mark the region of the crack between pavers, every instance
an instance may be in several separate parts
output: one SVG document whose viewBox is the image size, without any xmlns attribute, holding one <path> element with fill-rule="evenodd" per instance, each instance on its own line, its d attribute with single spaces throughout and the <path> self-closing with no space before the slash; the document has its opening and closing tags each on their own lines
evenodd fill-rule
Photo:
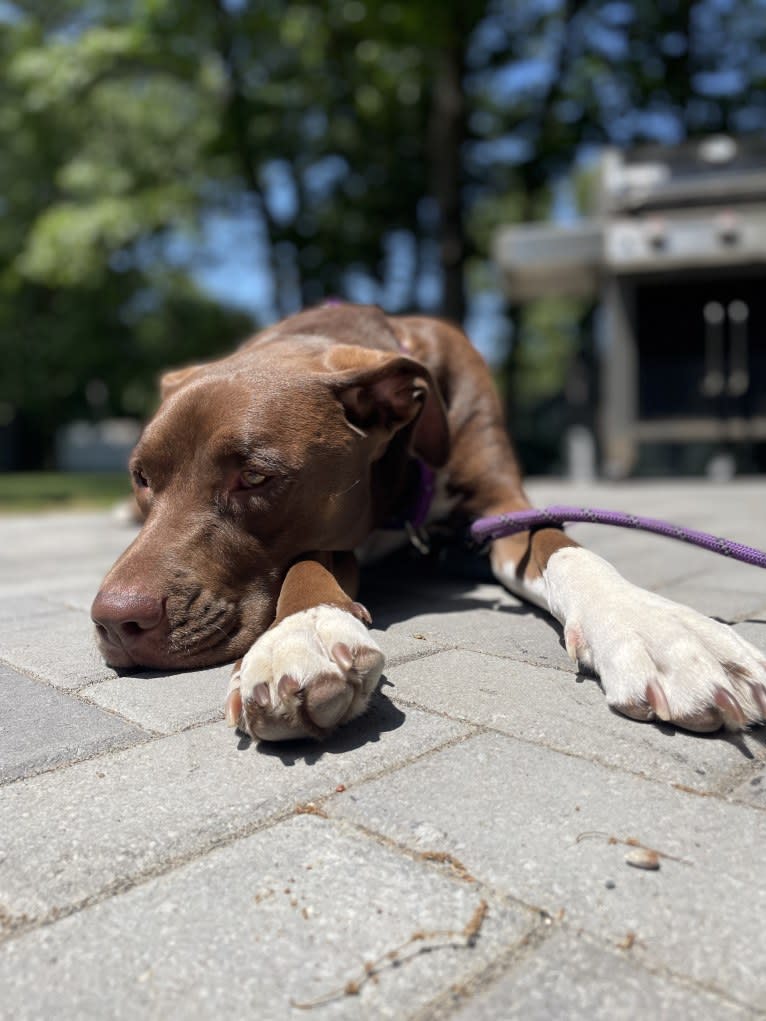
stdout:
<svg viewBox="0 0 766 1021">
<path fill-rule="evenodd" d="M 428 648 L 427 651 L 413 653 L 395 657 L 391 659 L 385 657 L 384 674 L 393 669 L 397 669 L 402 666 L 412 663 L 419 662 L 425 659 L 431 658 L 451 649 L 456 649 L 457 646 L 444 647 L 437 644 L 432 648 Z M 380 644 L 384 646 L 386 642 L 382 641 Z M 385 656 L 385 647 L 383 649 L 384 654 Z"/>
<path fill-rule="evenodd" d="M 409 1021 L 444 1021 L 462 1009 L 480 992 L 516 972 L 559 931 L 584 941 L 593 949 L 623 960 L 636 970 L 670 982 L 685 991 L 691 991 L 755 1014 L 764 1014 L 756 1006 L 733 995 L 715 984 L 699 980 L 687 974 L 676 971 L 650 958 L 640 947 L 640 939 L 632 939 L 628 947 L 617 944 L 583 926 L 577 926 L 567 921 L 547 915 L 535 927 L 477 971 L 456 990 L 453 986 L 436 995 L 432 1000 L 411 1017 Z"/>
<path fill-rule="evenodd" d="M 514 662 L 537 668 L 546 668 L 553 669 L 569 675 L 573 669 L 571 663 L 559 663 L 532 657 L 522 649 L 517 653 L 499 652 L 481 647 L 480 643 L 458 642 L 450 642 L 445 638 L 443 645 L 439 636 L 432 632 L 425 632 L 429 636 L 427 640 L 439 646 L 435 652 L 440 653 L 450 651 L 464 651 L 501 660 L 510 660 Z M 414 657 L 417 659 L 426 657 Z M 397 663 L 392 666 L 401 665 Z"/>
<path fill-rule="evenodd" d="M 441 992 L 409 1018 L 408 1021 L 443 1021 L 461 1010 L 481 991 L 517 969 L 531 956 L 541 949 L 557 929 L 549 919 L 542 919 L 519 939 L 508 945 L 487 964 L 479 968 L 465 979 Z"/>
<path fill-rule="evenodd" d="M 708 791 L 696 789 L 679 781 L 668 780 L 656 777 L 639 770 L 631 770 L 597 756 L 590 756 L 542 741 L 507 732 L 490 724 L 482 723 L 428 707 L 393 693 L 390 697 L 393 702 L 449 721 L 474 727 L 477 735 L 485 733 L 492 734 L 579 760 L 595 764 L 614 773 L 632 777 L 663 786 L 672 788 L 679 792 L 718 801 L 725 804 L 741 805 L 759 812 L 766 811 L 766 806 L 760 806 L 747 801 L 733 798 L 715 789 Z"/>
<path fill-rule="evenodd" d="M 62 694 L 69 695 L 74 695 L 95 685 L 114 679 L 114 677 L 103 677 L 90 680 L 74 688 L 66 688 L 55 684 L 45 677 L 38 673 L 34 672 L 30 669 L 6 658 L 4 655 L 0 654 L 0 664 L 7 667 L 14 672 L 20 675 L 44 685 L 49 688 Z"/>
<path fill-rule="evenodd" d="M 666 979 L 681 987 L 703 993 L 729 1004 L 763 1016 L 766 1012 L 750 1003 L 735 996 L 713 983 L 698 979 L 685 973 L 676 971 L 651 956 L 649 951 L 643 949 L 640 934 L 633 934 L 629 949 L 610 942 L 603 934 L 596 933 L 584 925 L 574 925 L 570 920 L 562 923 L 562 928 L 580 937 L 584 936 L 591 946 L 608 952 L 630 961 L 639 969 L 657 977 Z"/>
<path fill-rule="evenodd" d="M 69 767 L 115 754 L 149 743 L 150 738 L 142 741 L 147 735 L 132 736 L 124 734 L 122 740 L 118 737 L 114 739 L 103 738 L 101 742 L 88 749 L 86 753 L 81 756 L 60 761 L 53 761 L 36 766 L 34 760 L 26 759 L 21 768 L 29 767 L 29 771 L 18 775 L 0 776 L 0 792 L 17 783 L 31 780 L 49 773 L 59 772 Z M 106 745 L 102 742 L 113 742 Z"/>
<path fill-rule="evenodd" d="M 104 709 L 109 714 L 125 722 L 130 723 L 142 732 L 141 739 L 130 741 L 123 745 L 93 752 L 75 760 L 71 760 L 52 765 L 50 768 L 37 771 L 24 777 L 17 777 L 0 782 L 0 789 L 44 775 L 48 773 L 58 772 L 114 754 L 175 737 L 180 734 L 223 722 L 223 714 L 218 718 L 196 721 L 169 733 L 155 731 L 115 712 Z M 85 704 L 99 708 L 104 708 L 94 703 L 83 700 Z"/>
<path fill-rule="evenodd" d="M 135 740 L 128 740 L 123 744 L 100 750 L 94 750 L 82 757 L 53 764 L 49 767 L 21 776 L 0 780 L 0 791 L 14 784 L 33 779 L 46 774 L 58 772 L 132 749 L 175 737 L 180 734 L 210 726 L 223 722 L 223 711 L 215 718 L 196 721 L 170 732 L 163 732 L 152 730 L 127 717 L 105 709 L 103 710 L 121 721 L 130 723 L 143 733 Z M 100 708 L 97 703 L 85 702 L 85 704 Z"/>
<path fill-rule="evenodd" d="M 766 766 L 766 759 L 762 756 L 755 756 L 753 760 L 734 768 L 724 775 L 716 786 L 716 794 L 721 798 L 734 803 L 747 805 L 761 811 L 766 811 L 766 803 L 763 807 L 741 798 L 734 796 L 734 791 L 740 786 L 756 776 L 763 774 L 766 781 L 766 774 L 764 770 Z"/>
<path fill-rule="evenodd" d="M 548 928 L 555 919 L 546 909 L 524 899 L 504 888 L 499 888 L 491 883 L 473 875 L 462 862 L 449 852 L 445 852 L 428 848 L 416 848 L 360 822 L 342 815 L 325 815 L 324 817 L 337 824 L 339 829 L 354 833 L 358 833 L 387 849 L 398 853 L 418 864 L 422 864 L 452 881 L 470 884 L 491 903 L 503 903 L 521 909 L 538 918 Z"/>
</svg>

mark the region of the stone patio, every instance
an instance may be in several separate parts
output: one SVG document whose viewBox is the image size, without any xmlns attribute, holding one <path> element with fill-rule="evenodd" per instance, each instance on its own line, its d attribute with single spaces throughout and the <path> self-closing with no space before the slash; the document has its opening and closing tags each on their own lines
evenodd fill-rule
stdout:
<svg viewBox="0 0 766 1021">
<path fill-rule="evenodd" d="M 87 611 L 101 576 L 133 532 L 104 513 L 0 518 L 0 1013 L 8 1019 L 218 1018 L 226 1012 L 264 1019 L 450 1018 L 745 1018 L 766 1014 L 765 728 L 742 737 L 695 736 L 611 714 L 594 679 L 575 672 L 554 624 L 483 578 L 480 566 L 461 562 L 437 569 L 403 563 L 367 579 L 364 593 L 389 663 L 372 712 L 325 744 L 257 745 L 226 728 L 221 718 L 228 668 L 169 675 L 116 675 L 95 652 Z M 597 526 L 572 526 L 571 534 L 611 559 L 629 578 L 726 621 L 766 652 L 766 574 L 662 538 Z M 529 486 L 536 502 L 583 503 L 655 515 L 762 547 L 766 545 L 766 482 L 751 480 L 716 486 L 699 482 L 576 487 L 539 483 Z M 661 852 L 659 871 L 631 868 L 624 859 L 636 843 Z"/>
</svg>

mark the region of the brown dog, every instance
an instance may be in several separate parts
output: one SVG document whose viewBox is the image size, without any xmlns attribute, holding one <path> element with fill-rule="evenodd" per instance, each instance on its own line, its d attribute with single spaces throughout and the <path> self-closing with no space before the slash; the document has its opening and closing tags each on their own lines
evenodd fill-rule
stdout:
<svg viewBox="0 0 766 1021">
<path fill-rule="evenodd" d="M 356 554 L 407 540 L 404 524 L 422 498 L 423 463 L 435 471 L 437 497 L 424 523 L 447 520 L 462 529 L 471 518 L 529 507 L 486 366 L 459 329 L 438 320 L 387 316 L 373 306 L 324 306 L 290 318 L 258 335 L 227 359 L 170 373 L 162 381 L 163 403 L 136 446 L 131 466 L 135 496 L 146 520 L 140 534 L 107 575 L 91 609 L 103 655 L 113 667 L 197 668 L 237 659 L 227 701 L 227 720 L 260 739 L 322 736 L 364 711 L 382 670 L 384 657 L 367 632 L 368 612 L 356 602 Z M 550 611 L 562 623 L 569 655 L 599 673 L 610 706 L 638 720 L 659 719 L 693 730 L 735 729 L 766 719 L 766 666 L 760 653 L 725 626 L 629 584 L 610 565 L 553 528 L 496 540 L 490 553 L 494 573 L 505 586 Z"/>
</svg>

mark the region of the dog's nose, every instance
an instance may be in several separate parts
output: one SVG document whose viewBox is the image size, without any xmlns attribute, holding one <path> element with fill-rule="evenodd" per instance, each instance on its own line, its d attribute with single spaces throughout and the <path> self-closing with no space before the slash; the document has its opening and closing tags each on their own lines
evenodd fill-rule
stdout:
<svg viewBox="0 0 766 1021">
<path fill-rule="evenodd" d="M 108 639 L 121 645 L 138 635 L 156 629 L 162 622 L 165 615 L 164 600 L 141 590 L 116 588 L 100 590 L 91 606 L 91 616 L 96 626 Z"/>
</svg>

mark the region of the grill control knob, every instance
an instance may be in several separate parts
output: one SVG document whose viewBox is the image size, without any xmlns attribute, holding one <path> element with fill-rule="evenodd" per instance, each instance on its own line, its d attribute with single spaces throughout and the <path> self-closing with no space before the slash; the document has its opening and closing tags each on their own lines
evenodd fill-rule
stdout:
<svg viewBox="0 0 766 1021">
<path fill-rule="evenodd" d="M 715 221 L 716 235 L 723 244 L 736 244 L 740 239 L 741 227 L 739 217 L 734 213 L 730 211 L 725 211 L 716 216 Z"/>
</svg>

